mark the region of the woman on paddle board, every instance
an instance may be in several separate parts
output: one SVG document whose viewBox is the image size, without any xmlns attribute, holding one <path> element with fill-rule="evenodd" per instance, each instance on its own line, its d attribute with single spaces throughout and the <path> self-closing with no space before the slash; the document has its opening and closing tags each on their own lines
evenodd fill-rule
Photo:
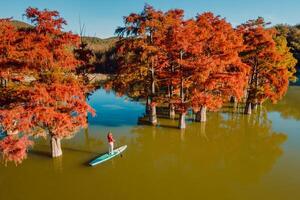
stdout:
<svg viewBox="0 0 300 200">
<path fill-rule="evenodd" d="M 109 147 L 109 154 L 113 154 L 114 143 L 115 141 L 111 132 L 108 132 L 107 139 L 108 139 Z"/>
</svg>

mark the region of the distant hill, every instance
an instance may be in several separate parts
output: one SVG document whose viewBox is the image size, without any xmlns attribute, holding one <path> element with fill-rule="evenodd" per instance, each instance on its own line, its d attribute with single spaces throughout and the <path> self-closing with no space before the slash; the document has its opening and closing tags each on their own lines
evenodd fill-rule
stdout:
<svg viewBox="0 0 300 200">
<path fill-rule="evenodd" d="M 118 37 L 112 37 L 103 39 L 96 37 L 85 36 L 82 38 L 84 42 L 88 43 L 89 46 L 93 51 L 98 52 L 104 52 L 114 47 L 116 42 L 118 39 Z M 16 20 L 12 20 L 13 25 L 17 28 L 28 28 L 33 27 L 33 26 L 25 22 Z"/>
<path fill-rule="evenodd" d="M 104 39 L 99 38 L 97 37 L 93 37 L 86 36 L 82 37 L 83 41 L 87 43 L 91 49 L 95 52 L 104 52 L 110 50 L 114 47 L 115 47 L 116 42 L 118 41 L 118 37 L 112 37 Z"/>
<path fill-rule="evenodd" d="M 13 25 L 17 28 L 19 29 L 20 28 L 26 28 L 33 27 L 33 26 L 25 22 L 20 21 L 16 20 L 12 20 Z"/>
</svg>

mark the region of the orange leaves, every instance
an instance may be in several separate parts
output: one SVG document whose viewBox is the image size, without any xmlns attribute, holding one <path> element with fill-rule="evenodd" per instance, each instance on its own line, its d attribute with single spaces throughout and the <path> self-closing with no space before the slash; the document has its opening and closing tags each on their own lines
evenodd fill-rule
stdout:
<svg viewBox="0 0 300 200">
<path fill-rule="evenodd" d="M 184 112 L 191 106 L 199 107 L 204 104 L 210 109 L 214 109 L 219 108 L 231 95 L 241 98 L 246 85 L 249 69 L 248 65 L 242 63 L 239 54 L 244 49 L 243 38 L 241 33 L 233 29 L 231 25 L 223 19 L 208 12 L 197 16 L 196 19 L 184 20 L 184 11 L 179 9 L 163 12 L 154 10 L 152 6 L 146 6 L 141 14 L 131 14 L 125 18 L 125 27 L 119 29 L 124 32 L 119 32 L 122 37 L 127 32 L 127 38 L 123 38 L 119 43 L 117 47 L 119 55 L 120 66 L 117 77 L 114 83 L 114 87 L 123 93 L 137 94 L 147 96 L 152 96 L 152 101 L 158 98 L 162 102 L 172 101 L 177 107 L 177 109 Z M 153 98 L 153 83 L 156 89 L 162 89 Z M 138 88 L 142 88 L 143 92 L 139 93 L 133 92 Z M 170 94 L 163 95 L 167 87 Z"/>
<path fill-rule="evenodd" d="M 113 83 L 113 88 L 120 94 L 126 94 L 132 97 L 136 97 L 140 95 L 145 97 L 151 94 L 150 83 L 155 81 L 156 77 L 162 69 L 167 66 L 165 55 L 161 50 L 162 40 L 164 38 L 163 31 L 163 13 L 154 9 L 150 6 L 146 5 L 141 13 L 133 13 L 126 17 L 124 17 L 124 27 L 120 27 L 116 31 L 122 38 L 117 44 L 117 58 L 119 65 L 118 74 Z M 152 78 L 152 71 L 154 76 Z"/>
<path fill-rule="evenodd" d="M 246 81 L 246 77 L 248 70 L 248 66 L 242 64 L 239 53 L 243 48 L 243 41 L 241 35 L 233 29 L 229 23 L 219 17 L 215 17 L 212 13 L 205 13 L 198 15 L 195 22 L 190 21 L 185 24 L 186 31 L 182 31 L 183 37 L 186 39 L 180 42 L 174 41 L 172 45 L 176 44 L 174 57 L 177 57 L 177 62 L 180 67 L 180 71 L 179 75 L 184 79 L 184 87 L 188 94 L 185 98 L 188 103 L 189 101 L 194 108 L 204 105 L 213 110 L 222 106 L 223 102 L 227 100 L 230 96 L 235 95 L 239 98 L 242 96 Z M 179 50 L 181 49 L 183 53 L 181 59 L 179 56 Z M 183 41 L 187 44 L 182 45 Z M 237 84 L 241 87 L 236 87 Z"/>
<path fill-rule="evenodd" d="M 41 11 L 36 8 L 34 8 L 30 7 L 26 9 L 26 17 L 30 19 L 31 21 L 36 27 L 39 33 L 43 33 L 48 32 L 52 34 L 57 34 L 61 32 L 62 25 L 66 25 L 66 21 L 62 18 L 60 17 L 58 12 L 56 11 L 49 11 L 45 9 L 46 10 Z"/>
<path fill-rule="evenodd" d="M 295 72 L 295 61 L 292 56 L 287 47 L 287 43 L 281 38 L 277 38 L 275 29 L 265 27 L 269 23 L 265 23 L 263 18 L 259 18 L 255 20 L 250 20 L 237 28 L 243 35 L 245 48 L 241 54 L 242 60 L 251 67 L 249 79 L 250 78 L 248 89 L 248 102 L 262 102 L 268 99 L 274 102 L 280 99 L 285 93 L 287 89 L 289 80 L 293 78 L 293 72 Z"/>
<path fill-rule="evenodd" d="M 34 25 L 32 28 L 15 30 L 9 27 L 9 21 L 0 21 L 0 23 L 8 23 L 8 26 L 0 26 L 0 34 L 5 34 L 6 41 L 0 40 L 0 51 L 4 51 L 8 53 L 0 55 L 0 77 L 8 80 L 9 84 L 5 87 L 1 87 L 0 100 L 1 104 L 0 115 L 0 125 L 3 130 L 15 130 L 28 136 L 43 137 L 47 135 L 55 136 L 59 138 L 65 138 L 73 135 L 82 127 L 87 126 L 87 116 L 89 112 L 95 114 L 94 110 L 86 103 L 86 95 L 87 89 L 81 76 L 76 75 L 76 70 L 80 62 L 76 58 L 73 52 L 73 47 L 77 45 L 78 41 L 78 36 L 71 33 L 62 31 L 62 26 L 66 24 L 57 11 L 40 10 L 33 8 L 26 9 L 26 16 L 31 20 Z M 0 149 L 6 160 L 10 161 L 14 160 L 18 163 L 22 161 L 26 156 L 26 147 L 32 144 L 26 140 L 27 136 L 20 139 L 8 137 L 2 144 L 3 148 Z M 12 38 L 8 33 L 14 36 Z"/>
<path fill-rule="evenodd" d="M 6 161 L 4 162 L 11 161 L 15 162 L 16 165 L 21 163 L 23 160 L 27 158 L 27 149 L 34 144 L 33 143 L 33 142 L 29 140 L 27 136 L 24 136 L 20 138 L 13 136 L 7 136 L 2 140 L 0 142 L 0 152 L 2 152 L 3 158 Z"/>
<path fill-rule="evenodd" d="M 117 77 L 113 85 L 117 92 L 131 94 L 135 97 L 151 96 L 153 101 L 158 98 L 162 102 L 174 103 L 179 110 L 183 111 L 189 107 L 198 108 L 204 105 L 209 109 L 215 110 L 221 107 L 223 103 L 233 96 L 238 100 L 242 99 L 248 85 L 252 101 L 258 100 L 261 102 L 268 98 L 275 102 L 283 96 L 288 86 L 288 79 L 292 79 L 293 69 L 295 63 L 289 54 L 284 41 L 279 39 L 274 41 L 275 30 L 265 28 L 266 24 L 262 18 L 251 20 L 235 29 L 224 19 L 209 12 L 200 14 L 194 19 L 184 20 L 184 10 L 170 10 L 166 12 L 156 11 L 150 6 L 146 6 L 141 14 L 132 14 L 125 18 L 125 26 L 121 28 L 120 36 L 124 37 L 117 46 L 120 66 Z"/>
<path fill-rule="evenodd" d="M 26 94 L 21 101 L 16 102 L 12 104 L 5 105 L 5 109 L 0 110 L 0 117 L 1 124 L 6 130 L 13 129 L 17 129 L 22 133 L 34 136 L 44 136 L 44 134 L 48 134 L 54 135 L 60 138 L 68 137 L 76 133 L 81 127 L 85 127 L 87 122 L 86 120 L 88 111 L 94 115 L 94 110 L 87 104 L 82 89 L 78 83 L 70 83 L 67 85 L 63 83 L 53 83 L 52 85 L 40 84 L 36 83 L 33 88 L 18 94 Z"/>
<path fill-rule="evenodd" d="M 34 27 L 25 29 L 16 29 L 10 24 L 9 20 L 1 20 L 1 24 L 7 24 L 0 27 L 0 35 L 2 39 L 0 42 L 0 50 L 2 56 L 0 58 L 0 65 L 7 70 L 23 70 L 24 76 L 30 70 L 35 70 L 37 73 L 55 67 L 63 67 L 69 70 L 73 70 L 74 68 L 79 62 L 75 59 L 71 48 L 77 45 L 79 37 L 69 32 L 62 32 L 61 28 L 63 24 L 62 20 L 54 19 L 58 17 L 56 12 L 46 11 L 39 11 L 35 9 L 27 9 L 31 13 L 26 16 L 37 24 Z M 42 34 L 39 29 L 46 24 L 50 25 L 54 22 L 53 27 L 54 31 L 46 29 L 46 27 Z M 47 14 L 47 18 L 43 16 Z"/>
</svg>

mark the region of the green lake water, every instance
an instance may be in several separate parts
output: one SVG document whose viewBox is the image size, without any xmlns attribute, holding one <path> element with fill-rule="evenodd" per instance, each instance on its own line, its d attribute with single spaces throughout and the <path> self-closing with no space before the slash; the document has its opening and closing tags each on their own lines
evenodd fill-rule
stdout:
<svg viewBox="0 0 300 200">
<path fill-rule="evenodd" d="M 97 116 L 89 119 L 89 127 L 81 132 L 71 139 L 63 141 L 63 157 L 55 159 L 49 157 L 49 146 L 47 141 L 39 140 L 30 152 L 27 160 L 17 167 L 12 164 L 6 166 L 0 164 L 0 200 L 26 200 L 95 199 L 99 200 L 120 199 L 132 200 L 139 199 L 166 199 L 241 200 L 296 200 L 300 199 L 300 87 L 290 87 L 286 97 L 276 105 L 267 104 L 260 109 L 259 113 L 248 116 L 240 114 L 234 114 L 225 108 L 222 112 L 208 113 L 208 120 L 206 124 L 197 123 L 187 120 L 187 129 L 183 131 L 176 129 L 177 120 L 159 119 L 159 127 L 154 127 L 143 125 L 138 125 L 138 118 L 144 114 L 144 106 L 139 103 L 130 101 L 125 98 L 117 98 L 113 93 L 109 94 L 102 90 L 96 91 L 90 98 L 89 102 L 97 112 Z M 107 151 L 106 135 L 109 130 L 113 132 L 117 146 L 128 144 L 127 150 L 120 156 L 94 167 L 90 167 L 86 164 L 96 156 Z"/>
</svg>

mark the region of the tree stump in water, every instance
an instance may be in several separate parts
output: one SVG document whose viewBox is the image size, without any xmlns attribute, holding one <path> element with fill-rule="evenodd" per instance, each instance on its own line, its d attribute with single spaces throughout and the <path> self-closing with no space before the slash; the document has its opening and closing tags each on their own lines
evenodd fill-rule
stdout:
<svg viewBox="0 0 300 200">
<path fill-rule="evenodd" d="M 207 120 L 206 116 L 207 108 L 206 106 L 202 106 L 200 110 L 200 112 L 199 110 L 196 114 L 196 122 L 206 122 Z"/>
<path fill-rule="evenodd" d="M 250 102 L 248 102 L 247 104 L 246 102 L 245 111 L 244 109 L 244 114 L 250 115 L 252 112 L 252 106 Z"/>
<path fill-rule="evenodd" d="M 149 116 L 149 120 L 152 125 L 157 125 L 157 117 L 156 110 L 156 106 L 151 106 L 150 115 Z"/>
<path fill-rule="evenodd" d="M 186 113 L 180 113 L 179 122 L 179 129 L 185 129 L 186 128 L 186 124 L 185 119 Z"/>
<path fill-rule="evenodd" d="M 51 147 L 52 155 L 53 158 L 57 157 L 62 156 L 61 141 L 61 139 L 56 137 L 51 137 L 50 143 Z"/>
<path fill-rule="evenodd" d="M 169 108 L 169 115 L 170 119 L 175 119 L 175 109 L 174 105 L 170 105 Z"/>
</svg>

